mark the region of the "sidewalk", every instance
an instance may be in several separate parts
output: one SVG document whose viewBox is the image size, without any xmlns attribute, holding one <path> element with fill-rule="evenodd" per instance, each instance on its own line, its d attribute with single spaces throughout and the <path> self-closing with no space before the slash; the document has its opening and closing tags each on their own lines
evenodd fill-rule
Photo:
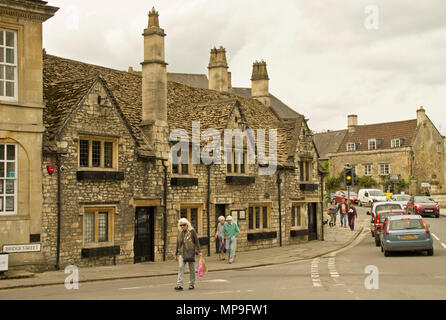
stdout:
<svg viewBox="0 0 446 320">
<path fill-rule="evenodd" d="M 293 245 L 248 251 L 237 252 L 236 258 L 234 263 L 229 265 L 227 261 L 217 261 L 217 255 L 214 254 L 208 257 L 204 254 L 209 272 L 249 268 L 312 259 L 340 249 L 348 245 L 357 238 L 369 221 L 368 216 L 364 213 L 360 213 L 356 223 L 356 228 L 353 232 L 348 228 L 341 228 L 339 220 L 337 226 L 333 228 L 329 228 L 328 224 L 324 224 L 324 231 L 325 241 L 311 241 L 296 245 Z M 151 262 L 111 266 L 84 268 L 79 268 L 79 283 L 88 282 L 110 280 L 144 278 L 148 277 L 177 275 L 178 269 L 178 263 L 173 260 L 162 262 Z M 67 275 L 63 270 L 46 272 L 25 278 L 0 280 L 0 290 L 16 288 L 21 288 L 51 285 L 64 285 Z M 323 220 L 327 219 L 326 215 Z"/>
</svg>

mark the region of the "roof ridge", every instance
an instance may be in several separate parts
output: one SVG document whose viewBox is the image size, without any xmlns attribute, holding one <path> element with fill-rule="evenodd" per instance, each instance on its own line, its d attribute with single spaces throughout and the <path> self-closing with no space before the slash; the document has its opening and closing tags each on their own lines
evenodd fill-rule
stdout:
<svg viewBox="0 0 446 320">
<path fill-rule="evenodd" d="M 408 122 L 417 121 L 417 119 L 410 119 L 408 120 L 402 120 L 387 122 L 374 123 L 370 124 L 357 125 L 354 127 L 361 127 L 370 126 L 379 125 L 392 124 L 397 123 Z M 345 130 L 347 130 L 346 128 Z"/>
<path fill-rule="evenodd" d="M 84 77 L 80 77 L 72 78 L 67 80 L 63 80 L 51 82 L 47 83 L 47 85 L 57 85 L 66 83 L 75 82 L 83 80 L 85 81 L 88 80 L 95 80 L 102 77 L 100 73 L 97 73 L 97 74 Z"/>
</svg>

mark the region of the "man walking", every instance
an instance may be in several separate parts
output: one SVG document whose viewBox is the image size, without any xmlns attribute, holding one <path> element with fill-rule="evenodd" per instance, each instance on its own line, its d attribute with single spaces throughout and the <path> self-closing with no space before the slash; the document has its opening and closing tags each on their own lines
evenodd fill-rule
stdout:
<svg viewBox="0 0 446 320">
<path fill-rule="evenodd" d="M 357 213 L 356 209 L 353 204 L 354 203 L 350 202 L 350 207 L 348 211 L 348 220 L 349 226 L 352 232 L 353 230 L 354 232 L 354 226 L 355 218 L 357 217 Z"/>
<path fill-rule="evenodd" d="M 342 201 L 338 206 L 338 210 L 340 213 L 341 227 L 347 227 L 347 223 L 346 218 L 348 210 L 347 204 L 345 203 L 345 199 L 340 200 Z"/>
<path fill-rule="evenodd" d="M 226 239 L 226 248 L 228 252 L 229 257 L 229 261 L 230 265 L 233 262 L 235 254 L 236 248 L 236 238 L 240 233 L 237 223 L 236 223 L 232 221 L 232 218 L 229 214 L 226 219 L 226 222 L 223 228 L 222 236 Z"/>
</svg>

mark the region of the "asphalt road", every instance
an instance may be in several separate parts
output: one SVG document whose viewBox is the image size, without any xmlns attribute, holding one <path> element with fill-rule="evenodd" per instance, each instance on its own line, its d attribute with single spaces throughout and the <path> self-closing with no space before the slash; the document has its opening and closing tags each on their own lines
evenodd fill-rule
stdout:
<svg viewBox="0 0 446 320">
<path fill-rule="evenodd" d="M 118 299 L 209 300 L 310 299 L 360 300 L 369 299 L 446 299 L 446 217 L 440 219 L 426 218 L 427 223 L 431 225 L 431 232 L 435 235 L 434 246 L 434 256 L 430 257 L 423 253 L 399 253 L 386 258 L 375 244 L 367 227 L 358 239 L 348 247 L 329 255 L 312 260 L 266 267 L 208 273 L 205 277 L 197 281 L 195 290 L 173 291 L 177 277 L 170 276 L 130 280 L 122 280 L 88 283 L 81 283 L 78 290 L 68 290 L 63 286 L 54 286 L 0 291 L 0 300 L 13 299 L 62 299 L 67 300 L 90 299 Z M 360 214 L 365 216 L 365 210 L 361 207 Z"/>
</svg>

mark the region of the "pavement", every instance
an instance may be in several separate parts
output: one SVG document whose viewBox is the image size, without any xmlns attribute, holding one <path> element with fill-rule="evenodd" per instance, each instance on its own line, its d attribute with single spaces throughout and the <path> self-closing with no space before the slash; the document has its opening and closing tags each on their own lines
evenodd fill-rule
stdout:
<svg viewBox="0 0 446 320">
<path fill-rule="evenodd" d="M 336 227 L 330 228 L 328 224 L 324 224 L 324 241 L 316 240 L 293 245 L 263 249 L 237 252 L 235 260 L 232 265 L 226 261 L 218 261 L 216 253 L 208 257 L 204 252 L 203 256 L 206 261 L 208 272 L 212 272 L 259 267 L 313 259 L 341 249 L 352 243 L 368 225 L 370 219 L 364 212 L 360 211 L 356 223 L 356 228 L 353 232 L 348 228 L 340 228 L 339 214 Z M 79 268 L 79 283 L 114 280 L 131 279 L 178 275 L 178 263 L 173 260 L 160 262 L 150 262 L 112 266 L 106 266 L 83 268 Z M 60 270 L 34 274 L 7 274 L 7 278 L 0 281 L 0 290 L 56 285 L 64 285 L 65 281 L 69 274 Z M 329 218 L 325 215 L 324 220 Z M 443 211 L 446 216 L 446 210 Z"/>
</svg>

